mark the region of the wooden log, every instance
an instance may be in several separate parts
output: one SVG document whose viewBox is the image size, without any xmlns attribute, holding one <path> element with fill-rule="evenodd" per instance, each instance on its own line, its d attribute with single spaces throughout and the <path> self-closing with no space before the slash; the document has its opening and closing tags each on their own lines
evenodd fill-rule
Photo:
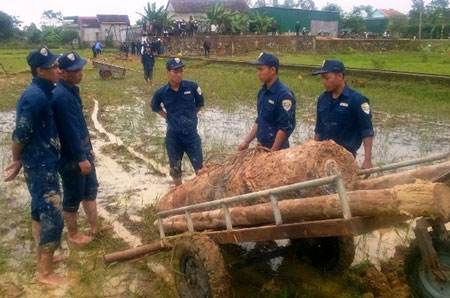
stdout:
<svg viewBox="0 0 450 298">
<path fill-rule="evenodd" d="M 357 163 L 351 154 L 346 150 L 332 141 L 317 142 L 310 140 L 300 145 L 287 149 L 274 152 L 264 152 L 252 157 L 240 159 L 240 155 L 237 154 L 234 162 L 217 165 L 211 168 L 206 167 L 196 178 L 183 184 L 162 197 L 157 206 L 158 211 L 167 210 L 189 205 L 201 203 L 252 192 L 305 181 L 337 174 L 341 175 L 348 190 L 353 190 L 357 181 Z M 332 192 L 329 187 L 308 188 L 295 195 L 301 197 L 316 196 Z"/>
<path fill-rule="evenodd" d="M 351 210 L 353 216 L 407 216 L 411 218 L 427 216 L 446 220 L 450 219 L 450 188 L 442 183 L 419 182 L 418 183 L 396 186 L 390 189 L 372 190 L 356 190 L 347 193 Z M 290 223 L 308 220 L 342 218 L 342 209 L 340 200 L 337 194 L 315 197 L 284 200 L 279 202 L 283 223 Z M 251 206 L 237 207 L 230 208 L 230 213 L 234 227 L 254 226 L 274 223 L 272 203 L 264 203 Z M 211 229 L 223 229 L 225 225 L 223 209 L 192 213 L 191 217 L 196 231 Z M 188 231 L 185 215 L 178 215 L 163 219 L 163 224 L 166 231 Z"/>
<path fill-rule="evenodd" d="M 111 263 L 111 262 L 127 260 L 131 259 L 136 258 L 145 254 L 146 254 L 162 250 L 162 249 L 169 248 L 168 246 L 160 241 L 157 242 L 140 246 L 138 247 L 129 249 L 122 251 L 115 252 L 104 255 L 104 262 L 107 263 Z"/>
<path fill-rule="evenodd" d="M 442 177 L 444 177 L 450 173 L 450 161 L 446 161 L 433 165 L 419 168 L 397 173 L 390 174 L 372 179 L 360 180 L 355 188 L 360 190 L 367 189 L 381 189 L 390 188 L 396 185 L 413 183 L 418 179 L 422 180 L 433 181 Z M 445 178 L 442 182 L 446 184 L 450 183 L 450 177 Z"/>
</svg>

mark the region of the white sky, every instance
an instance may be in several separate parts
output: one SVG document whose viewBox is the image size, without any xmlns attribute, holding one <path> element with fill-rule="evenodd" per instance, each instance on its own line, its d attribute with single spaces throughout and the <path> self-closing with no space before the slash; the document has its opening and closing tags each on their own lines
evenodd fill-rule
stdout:
<svg viewBox="0 0 450 298">
<path fill-rule="evenodd" d="M 43 11 L 48 10 L 60 11 L 65 16 L 71 16 L 75 15 L 84 16 L 94 16 L 97 14 L 128 14 L 132 25 L 141 17 L 136 12 L 144 12 L 143 8 L 148 2 L 144 0 L 68 0 L 64 1 L 58 0 L 1 0 L 0 9 L 10 15 L 16 16 L 28 26 L 32 21 L 39 27 Z M 410 10 L 411 0 L 364 0 L 360 1 L 354 0 L 314 0 L 317 8 L 320 9 L 329 2 L 338 4 L 346 11 L 350 11 L 353 6 L 366 5 L 371 5 L 375 8 L 395 9 L 401 12 L 406 13 Z M 156 2 L 158 7 L 162 5 L 166 6 L 167 0 L 150 0 L 151 3 Z"/>
</svg>

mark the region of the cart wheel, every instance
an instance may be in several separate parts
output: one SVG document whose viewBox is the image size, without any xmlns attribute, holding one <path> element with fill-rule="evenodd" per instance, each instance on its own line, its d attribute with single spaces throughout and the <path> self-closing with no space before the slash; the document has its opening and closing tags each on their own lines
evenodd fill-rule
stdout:
<svg viewBox="0 0 450 298">
<path fill-rule="evenodd" d="M 109 70 L 100 70 L 99 73 L 100 77 L 105 80 L 110 80 L 112 77 L 112 72 Z"/>
<path fill-rule="evenodd" d="M 176 242 L 173 250 L 174 262 L 173 266 L 175 273 L 175 283 L 181 298 L 215 298 L 230 297 L 230 287 L 228 274 L 225 268 L 224 261 L 218 245 L 205 235 L 196 234 L 191 236 L 185 236 Z"/>
<path fill-rule="evenodd" d="M 406 256 L 404 265 L 405 275 L 411 290 L 413 297 L 429 298 L 446 297 L 450 297 L 450 281 L 443 283 L 436 279 L 436 278 L 424 261 L 423 261 L 419 247 L 413 241 L 408 255 Z M 435 248 L 441 269 L 445 272 L 448 278 L 450 278 L 450 243 L 447 241 L 440 244 L 433 243 Z"/>
<path fill-rule="evenodd" d="M 296 256 L 310 262 L 315 267 L 321 270 L 328 271 L 344 271 L 348 269 L 352 263 L 355 255 L 355 247 L 353 237 L 324 237 L 322 238 L 295 239 L 291 239 L 291 245 L 295 245 L 295 252 Z"/>
</svg>

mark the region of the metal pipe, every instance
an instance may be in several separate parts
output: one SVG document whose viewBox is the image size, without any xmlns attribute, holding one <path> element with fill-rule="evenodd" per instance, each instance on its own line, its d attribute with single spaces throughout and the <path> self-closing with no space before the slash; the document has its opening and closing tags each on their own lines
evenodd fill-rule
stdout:
<svg viewBox="0 0 450 298">
<path fill-rule="evenodd" d="M 345 186 L 341 177 L 338 176 L 336 179 L 336 185 L 339 198 L 341 202 L 343 214 L 344 219 L 349 219 L 352 217 L 347 195 L 346 192 Z"/>
<path fill-rule="evenodd" d="M 335 179 L 339 176 L 336 175 L 317 179 L 293 184 L 285 186 L 278 187 L 256 192 L 240 195 L 223 199 L 197 204 L 164 211 L 157 213 L 160 218 L 167 217 L 173 215 L 182 214 L 186 211 L 196 211 L 200 210 L 220 207 L 224 204 L 228 205 L 232 203 L 251 200 L 257 198 L 269 196 L 302 189 L 310 187 L 315 187 L 332 183 L 335 183 Z"/>
<path fill-rule="evenodd" d="M 270 195 L 270 199 L 272 203 L 274 216 L 275 222 L 276 225 L 280 225 L 282 224 L 282 220 L 281 213 L 279 208 L 278 201 L 277 197 L 274 195 Z"/>
<path fill-rule="evenodd" d="M 186 211 L 185 214 L 186 219 L 188 227 L 188 229 L 190 232 L 194 232 L 194 227 L 192 219 L 189 211 Z"/>
<path fill-rule="evenodd" d="M 162 218 L 158 216 L 158 221 L 160 236 L 160 238 L 164 238 L 165 236 L 165 232 L 162 220 Z"/>
<path fill-rule="evenodd" d="M 229 210 L 228 206 L 225 204 L 223 204 L 222 208 L 224 213 L 225 221 L 227 229 L 227 230 L 231 230 L 233 229 L 231 216 Z"/>
<path fill-rule="evenodd" d="M 358 175 L 363 175 L 390 170 L 399 168 L 418 164 L 437 160 L 450 158 L 450 152 L 447 153 L 439 154 L 410 160 L 386 165 L 372 168 L 358 171 Z"/>
</svg>

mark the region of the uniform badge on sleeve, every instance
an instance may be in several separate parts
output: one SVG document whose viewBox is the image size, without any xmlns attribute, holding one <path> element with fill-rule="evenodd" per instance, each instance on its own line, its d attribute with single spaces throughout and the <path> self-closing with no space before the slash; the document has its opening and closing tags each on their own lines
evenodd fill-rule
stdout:
<svg viewBox="0 0 450 298">
<path fill-rule="evenodd" d="M 198 86 L 196 90 L 199 95 L 202 95 L 202 91 L 200 87 Z"/>
<path fill-rule="evenodd" d="M 362 104 L 361 103 L 361 107 L 363 111 L 367 114 L 370 114 L 370 105 L 366 102 Z"/>
<path fill-rule="evenodd" d="M 282 100 L 282 105 L 285 110 L 288 111 L 291 109 L 292 105 L 292 101 L 288 99 L 284 100 Z"/>
</svg>

